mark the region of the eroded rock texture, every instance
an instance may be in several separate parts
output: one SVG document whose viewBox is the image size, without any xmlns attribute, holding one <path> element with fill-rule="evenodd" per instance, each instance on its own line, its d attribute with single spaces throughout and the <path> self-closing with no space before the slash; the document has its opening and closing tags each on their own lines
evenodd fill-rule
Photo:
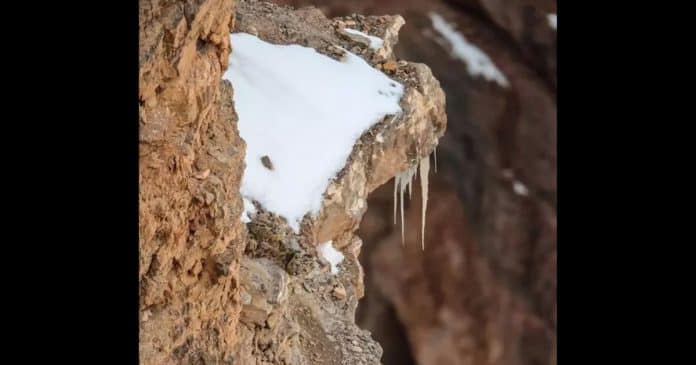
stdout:
<svg viewBox="0 0 696 365">
<path fill-rule="evenodd" d="M 406 248 L 402 250 L 400 227 L 392 224 L 392 186 L 384 186 L 371 195 L 359 233 L 365 243 L 361 257 L 366 279 L 366 294 L 357 311 L 358 324 L 371 331 L 384 349 L 383 363 L 388 364 L 556 364 L 556 330 L 556 32 L 548 23 L 547 14 L 556 12 L 555 1 L 535 0 L 361 0 L 351 1 L 325 0 L 289 0 L 296 5 L 315 4 L 334 16 L 356 13 L 373 14 L 400 13 L 406 21 L 395 49 L 396 56 L 428 64 L 446 92 L 447 98 L 448 129 L 438 148 L 438 172 L 431 181 L 426 233 L 426 253 L 420 251 L 420 194 L 414 191 L 414 198 L 407 207 Z M 435 29 L 429 16 L 432 11 L 439 14 L 459 32 L 488 55 L 510 82 L 507 88 L 471 75 L 463 62 L 452 57 L 447 44 Z M 405 356 L 403 348 L 409 345 L 411 356 Z"/>
<path fill-rule="evenodd" d="M 140 1 L 140 359 L 145 364 L 379 364 L 382 350 L 369 333 L 354 324 L 358 299 L 364 295 L 363 271 L 358 259 L 363 241 L 354 234 L 367 207 L 367 194 L 431 153 L 446 129 L 444 93 L 426 65 L 395 60 L 392 51 L 404 19 L 398 16 L 362 17 L 329 20 L 316 9 L 295 10 L 258 1 L 207 0 L 187 1 Z M 328 188 L 319 216 L 305 218 L 300 234 L 294 234 L 284 221 L 261 207 L 248 225 L 241 224 L 242 201 L 238 190 L 244 169 L 245 142 L 239 138 L 231 84 L 220 81 L 234 46 L 229 44 L 229 35 L 232 30 L 250 32 L 273 44 L 303 44 L 331 57 L 340 57 L 341 48 L 352 51 L 406 86 L 402 104 L 403 114 L 386 117 L 358 140 L 344 168 Z M 338 274 L 333 275 L 315 247 L 329 240 L 345 257 Z M 383 48 L 374 51 L 341 31 L 346 24 L 386 39 Z"/>
<path fill-rule="evenodd" d="M 245 230 L 239 220 L 242 206 L 239 190 L 245 147 L 237 132 L 230 84 L 220 82 L 230 50 L 229 37 L 233 8 L 233 0 L 171 1 L 140 0 L 140 7 L 140 233 L 140 359 L 142 364 L 221 363 L 230 359 L 241 303 L 238 299 L 239 262 L 245 242 Z"/>
</svg>

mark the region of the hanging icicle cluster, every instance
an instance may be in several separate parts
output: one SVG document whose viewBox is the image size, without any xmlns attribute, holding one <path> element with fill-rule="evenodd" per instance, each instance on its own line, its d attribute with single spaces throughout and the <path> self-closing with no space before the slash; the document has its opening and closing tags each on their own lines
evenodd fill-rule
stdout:
<svg viewBox="0 0 696 365">
<path fill-rule="evenodd" d="M 430 168 L 430 163 L 429 156 L 426 156 L 416 165 L 410 167 L 405 171 L 395 177 L 393 197 L 394 205 L 394 224 L 396 224 L 397 218 L 397 200 L 400 200 L 401 231 L 402 239 L 402 245 L 405 245 L 404 224 L 404 192 L 408 187 L 409 199 L 412 197 L 412 183 L 420 166 L 420 175 L 422 204 L 421 215 L 422 225 L 421 229 L 422 249 L 424 250 L 425 219 L 428 197 L 428 176 Z M 437 168 L 437 160 L 435 160 L 435 172 Z"/>
<path fill-rule="evenodd" d="M 401 220 L 401 224 L 402 246 L 405 242 L 404 235 L 404 201 L 403 197 L 404 191 L 408 186 L 409 194 L 409 199 L 411 196 L 412 186 L 412 181 L 417 171 L 417 165 L 410 167 L 405 171 L 395 177 L 394 192 L 394 224 L 396 224 L 396 217 L 397 195 L 397 189 L 399 190 L 400 206 Z"/>
</svg>

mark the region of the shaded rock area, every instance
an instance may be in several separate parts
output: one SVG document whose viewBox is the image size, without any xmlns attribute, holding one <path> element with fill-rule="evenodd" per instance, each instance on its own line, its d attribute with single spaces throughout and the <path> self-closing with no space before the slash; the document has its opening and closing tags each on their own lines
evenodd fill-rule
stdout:
<svg viewBox="0 0 696 365">
<path fill-rule="evenodd" d="M 288 0 L 296 6 L 315 5 L 333 17 L 354 14 L 400 14 L 406 19 L 394 51 L 397 57 L 428 64 L 447 95 L 448 128 L 438 147 L 438 171 L 431 179 L 424 254 L 420 248 L 420 194 L 414 190 L 414 197 L 407 206 L 406 225 L 406 246 L 402 249 L 400 227 L 393 224 L 393 187 L 389 184 L 375 191 L 368 201 L 369 208 L 361 224 L 359 234 L 364 242 L 361 262 L 364 266 L 366 294 L 357 311 L 357 324 L 370 331 L 383 348 L 383 364 L 556 364 L 556 209 L 557 191 L 556 168 L 556 31 L 549 24 L 546 14 L 557 13 L 554 0 L 354 0 Z M 451 49 L 435 29 L 429 16 L 432 11 L 439 14 L 469 41 L 485 52 L 510 82 L 508 88 L 470 75 L 465 64 L 451 56 Z M 410 356 L 404 355 L 406 345 L 410 348 Z"/>
<path fill-rule="evenodd" d="M 363 243 L 355 233 L 366 210 L 367 195 L 396 175 L 414 166 L 433 151 L 446 126 L 444 93 L 426 65 L 396 60 L 392 51 L 404 19 L 398 16 L 383 16 L 328 19 L 318 10 L 296 10 L 259 1 L 204 0 L 190 1 L 140 1 L 140 175 L 140 222 L 140 361 L 144 364 L 379 364 L 383 351 L 369 333 L 354 324 L 358 300 L 364 296 L 364 274 L 358 258 Z M 258 212 L 246 226 L 241 221 L 243 203 L 238 190 L 244 170 L 245 142 L 239 137 L 232 86 L 221 78 L 233 49 L 228 36 L 233 30 L 251 33 L 270 43 L 306 45 L 330 57 L 340 58 L 342 49 L 351 51 L 406 86 L 401 103 L 403 114 L 385 117 L 357 141 L 346 164 L 327 189 L 320 213 L 315 217 L 305 216 L 300 234 L 294 234 L 283 220 L 257 205 Z M 328 241 L 345 256 L 337 274 L 331 274 L 328 262 L 319 255 L 315 246 Z M 385 39 L 381 48 L 373 49 L 341 32 L 346 25 Z"/>
</svg>

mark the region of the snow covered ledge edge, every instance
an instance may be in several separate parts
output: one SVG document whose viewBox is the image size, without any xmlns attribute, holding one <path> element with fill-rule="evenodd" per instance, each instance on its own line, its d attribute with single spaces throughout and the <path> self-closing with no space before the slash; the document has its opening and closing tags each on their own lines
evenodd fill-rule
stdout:
<svg viewBox="0 0 696 365">
<path fill-rule="evenodd" d="M 309 246 L 333 240 L 339 250 L 351 240 L 335 240 L 339 236 L 356 230 L 367 207 L 366 199 L 369 193 L 392 178 L 417 165 L 434 151 L 446 128 L 445 94 L 427 65 L 397 60 L 392 50 L 397 42 L 398 31 L 404 24 L 403 17 L 398 16 L 368 16 L 349 26 L 367 34 L 383 39 L 384 43 L 376 50 L 367 47 L 358 48 L 355 53 L 370 65 L 404 86 L 403 95 L 399 103 L 402 110 L 400 114 L 386 117 L 366 131 L 355 143 L 345 165 L 330 183 L 324 194 L 319 212 L 315 215 L 307 214 L 301 222 L 300 241 Z M 273 17 L 245 13 L 238 21 L 233 32 L 243 32 L 256 35 L 262 40 L 275 44 L 299 44 L 316 49 L 319 53 L 331 55 L 338 47 L 352 52 L 362 45 L 342 35 L 345 25 L 342 20 L 334 19 L 328 29 L 313 29 L 305 35 L 286 36 L 288 24 L 276 24 Z M 303 17 L 324 17 L 321 13 L 312 9 L 299 9 Z"/>
</svg>

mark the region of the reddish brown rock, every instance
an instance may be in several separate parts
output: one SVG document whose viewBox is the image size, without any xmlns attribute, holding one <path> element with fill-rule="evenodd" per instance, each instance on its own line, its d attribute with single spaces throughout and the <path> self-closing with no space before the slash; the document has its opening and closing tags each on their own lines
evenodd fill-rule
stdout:
<svg viewBox="0 0 696 365">
<path fill-rule="evenodd" d="M 140 0 L 140 190 L 139 201 L 140 271 L 140 360 L 142 364 L 221 363 L 230 357 L 240 310 L 237 276 L 239 261 L 244 245 L 245 231 L 240 222 L 241 200 L 238 192 L 246 144 L 238 136 L 230 84 L 220 82 L 230 49 L 229 35 L 233 11 L 233 0 L 218 0 L 163 2 Z"/>
<path fill-rule="evenodd" d="M 247 31 L 269 42 L 310 46 L 331 57 L 339 57 L 341 48 L 354 50 L 372 65 L 393 58 L 392 49 L 404 20 L 400 17 L 355 17 L 344 21 L 385 38 L 384 45 L 376 50 L 358 48 L 353 39 L 339 39 L 336 24 L 315 9 L 295 10 L 260 1 L 240 0 L 235 13 L 231 0 L 162 3 L 143 0 L 140 4 L 140 306 L 140 359 L 143 364 L 277 364 L 379 364 L 381 347 L 353 322 L 358 299 L 363 296 L 363 271 L 357 259 L 363 242 L 354 233 L 366 208 L 367 194 L 424 156 L 430 155 L 446 126 L 444 94 L 427 66 L 400 61 L 392 76 L 406 86 L 398 118 L 385 118 L 357 141 L 344 168 L 328 188 L 318 217 L 306 217 L 301 234 L 294 235 L 283 221 L 261 207 L 248 226 L 241 224 L 240 182 L 244 168 L 245 145 L 237 132 L 231 84 L 221 81 L 231 47 L 229 43 L 230 30 Z M 346 256 L 337 275 L 332 274 L 317 253 L 314 245 L 329 240 Z M 273 169 L 270 159 L 263 164 Z"/>
<path fill-rule="evenodd" d="M 368 134 L 361 139 L 340 179 L 329 190 L 320 219 L 310 222 L 298 243 L 274 219 L 253 221 L 249 241 L 239 219 L 241 204 L 238 192 L 245 144 L 238 138 L 230 86 L 219 82 L 230 50 L 228 32 L 233 24 L 230 0 L 160 3 L 142 0 L 140 20 L 141 105 L 140 210 L 141 362 L 148 364 L 173 363 L 272 363 L 378 363 L 382 349 L 354 324 L 354 313 L 365 282 L 366 299 L 357 319 L 386 346 L 383 363 L 456 364 L 555 364 L 556 223 L 555 82 L 539 70 L 553 69 L 537 62 L 522 43 L 529 31 L 508 23 L 436 2 L 405 1 L 354 2 L 357 12 L 402 13 L 407 21 L 396 48 L 397 58 L 389 51 L 362 54 L 373 66 L 402 57 L 428 63 L 447 92 L 450 129 L 440 143 L 438 173 L 431 183 L 425 252 L 420 251 L 420 198 L 407 205 L 407 247 L 401 248 L 400 233 L 392 225 L 391 186 L 376 190 L 361 229 L 366 245 L 352 233 L 366 210 L 366 194 L 408 166 L 407 149 L 427 156 L 445 128 L 440 88 L 425 67 L 398 63 L 395 75 L 411 85 L 406 134 L 378 125 L 385 142 L 378 147 Z M 345 44 L 320 12 L 310 9 L 291 11 L 260 2 L 242 1 L 257 6 L 240 20 L 240 28 L 270 41 L 305 44 L 327 54 L 334 52 L 325 42 Z M 489 55 L 510 81 L 509 89 L 469 75 L 464 66 L 436 41 L 426 13 L 436 10 Z M 310 246 L 320 239 L 332 239 L 346 256 L 339 277 L 331 277 Z M 396 18 L 356 17 L 341 20 L 345 25 L 378 31 L 380 36 L 395 40 Z M 356 258 L 364 246 L 364 271 Z M 491 15 L 505 9 L 486 3 Z M 412 360 L 404 349 L 409 344 Z"/>
</svg>

